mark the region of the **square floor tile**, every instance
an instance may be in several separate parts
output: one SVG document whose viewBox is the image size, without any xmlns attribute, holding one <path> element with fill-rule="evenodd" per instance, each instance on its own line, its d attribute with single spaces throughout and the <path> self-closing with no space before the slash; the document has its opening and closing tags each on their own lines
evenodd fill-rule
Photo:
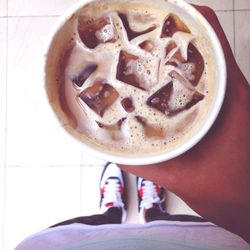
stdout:
<svg viewBox="0 0 250 250">
<path fill-rule="evenodd" d="M 215 10 L 232 10 L 233 8 L 233 0 L 186 0 L 187 2 L 199 5 L 206 6 L 207 6 Z"/>
<path fill-rule="evenodd" d="M 0 0 L 0 16 L 7 16 L 7 0 Z"/>
<path fill-rule="evenodd" d="M 31 1 L 29 0 L 9 0 L 8 10 L 10 16 L 40 16 L 55 15 L 59 15 L 63 13 L 69 7 L 73 4 L 77 2 L 77 0 L 43 0 L 44 1 L 36 0 Z"/>
<path fill-rule="evenodd" d="M 250 62 L 250 48 L 249 44 L 250 40 L 250 32 L 249 28 L 250 18 L 250 11 L 242 11 L 238 12 L 239 11 L 235 12 L 235 25 L 236 25 L 235 29 L 236 55 L 237 62 L 239 63 L 240 67 L 248 81 L 249 83 L 250 81 L 250 72 L 249 68 Z"/>
<path fill-rule="evenodd" d="M 224 27 L 223 28 L 231 46 L 231 47 L 234 52 L 234 19 L 234 15 L 233 11 L 219 12 L 221 11 L 217 12 L 216 11 L 216 16 L 217 15 L 222 27 Z"/>
<path fill-rule="evenodd" d="M 4 250 L 13 249 L 21 241 L 28 236 L 64 220 L 79 216 L 80 212 L 80 167 L 40 167 L 35 168 L 29 167 L 8 167 L 6 171 L 6 204 L 5 227 Z"/>
<path fill-rule="evenodd" d="M 248 0 L 235 0 L 235 9 L 237 10 L 241 9 L 243 10 L 250 9 L 250 1 Z"/>
<path fill-rule="evenodd" d="M 52 24 L 55 22 L 56 18 L 10 18 L 9 24 L 8 69 L 8 96 L 7 109 L 8 115 L 7 124 L 8 128 L 7 139 L 7 165 L 81 165 L 81 157 L 80 144 L 67 134 L 63 128 L 56 119 L 49 106 L 45 95 L 43 79 L 43 60 L 42 49 L 44 45 L 45 39 Z"/>
<path fill-rule="evenodd" d="M 82 165 L 83 166 L 87 165 L 88 166 L 104 166 L 106 163 L 106 161 L 96 157 L 93 155 L 91 155 L 82 149 L 81 151 Z"/>
<path fill-rule="evenodd" d="M 94 166 L 96 167 L 90 166 L 83 166 L 81 169 L 81 215 L 84 216 L 96 214 L 100 213 L 99 212 L 100 192 L 99 185 L 101 176 L 103 169 L 103 167 L 99 166 Z"/>
<path fill-rule="evenodd" d="M 5 18 L 1 18 L 3 19 L 0 19 L 0 55 L 1 59 L 0 60 L 0 166 L 3 166 L 5 163 L 5 141 L 6 111 L 6 51 L 7 37 L 6 39 L 7 31 L 7 21 Z"/>
</svg>

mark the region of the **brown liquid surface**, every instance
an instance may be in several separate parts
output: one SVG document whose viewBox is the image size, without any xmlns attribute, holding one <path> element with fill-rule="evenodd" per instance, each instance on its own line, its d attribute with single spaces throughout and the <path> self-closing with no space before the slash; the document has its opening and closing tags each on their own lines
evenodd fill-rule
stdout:
<svg viewBox="0 0 250 250">
<path fill-rule="evenodd" d="M 59 90 L 62 109 L 72 122 L 71 127 L 77 131 L 79 140 L 84 141 L 88 140 L 96 146 L 114 152 L 125 154 L 131 154 L 135 152 L 141 155 L 154 151 L 154 153 L 170 150 L 182 143 L 194 133 L 194 127 L 201 123 L 208 109 L 210 100 L 207 74 L 209 61 L 204 55 L 197 31 L 187 23 L 181 17 L 170 11 L 163 11 L 158 8 L 146 8 L 131 1 L 131 5 L 123 6 L 115 3 L 98 9 L 98 5 L 90 4 L 75 17 L 75 24 L 73 28 L 76 35 L 72 44 L 61 59 Z"/>
</svg>

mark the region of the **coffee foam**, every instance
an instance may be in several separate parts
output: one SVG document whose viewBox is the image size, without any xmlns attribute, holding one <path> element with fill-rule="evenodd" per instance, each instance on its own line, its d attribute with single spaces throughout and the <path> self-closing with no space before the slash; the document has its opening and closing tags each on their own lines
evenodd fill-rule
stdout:
<svg viewBox="0 0 250 250">
<path fill-rule="evenodd" d="M 115 36 L 115 33 L 114 28 L 112 24 L 109 24 L 105 26 L 102 30 L 98 31 L 97 30 L 95 34 L 99 41 L 100 40 L 106 42 L 111 39 Z"/>
<path fill-rule="evenodd" d="M 182 84 L 178 81 L 174 80 L 173 83 L 174 83 L 173 86 L 174 90 L 172 95 L 170 99 L 169 105 L 172 110 L 177 110 L 185 107 L 187 104 L 192 98 L 192 92 L 186 88 L 185 88 L 183 84 Z"/>
<path fill-rule="evenodd" d="M 167 84 L 171 81 L 169 74 L 173 69 L 178 73 L 191 81 L 193 64 L 183 64 L 177 69 L 172 66 L 165 66 L 166 61 L 170 58 L 165 58 L 165 48 L 170 41 L 174 41 L 178 46 L 172 53 L 180 49 L 183 58 L 187 59 L 187 48 L 190 41 L 194 41 L 198 49 L 202 51 L 207 63 L 212 62 L 207 60 L 208 54 L 201 50 L 206 41 L 199 39 L 203 36 L 191 26 L 192 34 L 187 34 L 182 32 L 178 32 L 171 38 L 167 38 L 159 39 L 161 31 L 162 24 L 168 13 L 158 8 L 149 8 L 138 5 L 135 9 L 133 3 L 125 8 L 121 4 L 105 5 L 105 13 L 101 14 L 95 6 L 90 5 L 84 9 L 84 14 L 89 16 L 102 17 L 110 17 L 110 23 L 100 30 L 95 33 L 97 38 L 105 42 L 115 36 L 120 38 L 114 43 L 106 43 L 98 45 L 94 50 L 88 49 L 81 41 L 78 35 L 74 37 L 76 44 L 71 53 L 65 72 L 65 89 L 67 104 L 77 120 L 77 127 L 75 128 L 83 139 L 87 136 L 93 143 L 112 151 L 132 154 L 136 152 L 139 154 L 151 153 L 153 148 L 158 152 L 162 152 L 173 148 L 178 145 L 195 131 L 197 123 L 201 122 L 207 111 L 207 107 L 211 101 L 211 98 L 206 97 L 205 101 L 187 111 L 170 118 L 164 114 L 146 105 L 147 98 L 163 86 Z M 100 117 L 84 103 L 78 97 L 81 92 L 93 83 L 94 79 L 105 79 L 107 83 L 111 84 L 119 93 L 119 98 L 107 111 L 102 118 Z M 128 66 L 127 73 L 136 73 L 148 91 L 143 91 L 132 86 L 122 83 L 116 79 L 116 67 L 121 49 L 139 57 L 140 59 L 136 61 L 132 61 Z M 177 80 L 173 80 L 174 84 L 174 94 L 171 98 L 169 104 L 173 110 L 179 109 L 183 107 L 190 101 L 192 85 L 187 82 L 181 82 Z M 133 30 L 139 31 L 148 27 L 148 24 L 156 24 L 157 28 L 151 32 L 134 39 L 129 43 L 126 38 L 126 32 L 117 14 L 120 11 L 127 14 L 130 23 Z M 96 63 L 99 69 L 91 75 L 81 88 L 76 88 L 72 83 L 72 78 L 78 74 L 88 63 Z M 147 118 L 149 125 L 161 128 L 166 132 L 166 138 L 149 138 L 145 136 L 143 125 L 136 121 L 135 116 L 141 116 Z M 127 118 L 121 127 L 121 131 L 117 131 L 123 139 L 122 140 L 112 141 L 108 132 L 97 125 L 96 121 L 109 125 L 114 124 L 123 117 Z M 207 76 L 211 71 L 207 65 L 205 71 L 197 89 L 203 93 L 207 91 L 212 94 L 213 90 L 209 88 Z M 127 114 L 120 104 L 121 100 L 127 97 L 132 97 L 134 101 L 135 111 L 131 114 Z M 154 47 L 151 53 L 146 52 L 137 45 L 145 41 L 145 39 L 153 42 Z M 146 15 L 148 15 L 148 23 L 139 21 Z M 77 35 L 77 15 L 76 17 L 74 31 Z M 161 70 L 155 70 L 159 66 Z M 202 109 L 204 114 L 200 115 Z"/>
<path fill-rule="evenodd" d="M 180 32 L 178 32 L 173 35 L 173 41 L 177 43 L 176 44 L 180 45 L 178 47 L 178 49 L 180 49 L 182 56 L 185 60 L 187 60 L 187 56 L 188 46 L 191 41 L 194 40 L 195 36 L 192 34 Z"/>
</svg>

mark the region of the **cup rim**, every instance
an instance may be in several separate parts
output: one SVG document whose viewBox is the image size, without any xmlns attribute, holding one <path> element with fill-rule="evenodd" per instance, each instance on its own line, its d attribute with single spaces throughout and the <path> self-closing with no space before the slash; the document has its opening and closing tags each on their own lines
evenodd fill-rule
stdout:
<svg viewBox="0 0 250 250">
<path fill-rule="evenodd" d="M 189 14 L 199 20 L 201 24 L 203 24 L 215 49 L 216 60 L 220 66 L 220 73 L 218 77 L 217 95 L 213 107 L 205 121 L 205 124 L 202 125 L 198 132 L 194 135 L 188 141 L 174 149 L 164 153 L 164 152 L 154 155 L 148 156 L 144 155 L 140 156 L 123 156 L 109 152 L 103 152 L 81 141 L 76 139 L 84 150 L 91 155 L 98 158 L 119 164 L 130 165 L 149 165 L 163 162 L 172 159 L 185 153 L 201 141 L 211 128 L 217 118 L 223 104 L 226 90 L 227 72 L 225 57 L 222 46 L 213 28 L 202 14 L 190 4 L 182 0 L 167 0 L 178 6 L 185 9 Z M 44 49 L 45 53 L 44 68 L 44 81 L 46 86 L 46 72 L 47 56 L 53 40 L 58 31 L 67 21 L 71 16 L 86 4 L 95 0 L 81 0 L 74 4 L 63 14 L 59 18 L 50 31 Z M 46 94 L 48 98 L 47 91 Z M 56 115 L 54 111 L 54 115 Z"/>
</svg>

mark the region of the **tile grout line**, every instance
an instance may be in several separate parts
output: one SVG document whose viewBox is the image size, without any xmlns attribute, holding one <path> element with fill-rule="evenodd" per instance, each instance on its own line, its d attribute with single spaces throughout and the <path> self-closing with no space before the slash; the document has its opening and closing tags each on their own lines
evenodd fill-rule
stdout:
<svg viewBox="0 0 250 250">
<path fill-rule="evenodd" d="M 10 16 L 6 15 L 8 16 L 0 16 L 0 18 L 48 18 L 50 17 L 55 18 L 53 17 L 57 18 L 61 16 L 59 15 L 29 15 L 25 16 L 19 15 L 21 16 L 16 15 Z"/>
<path fill-rule="evenodd" d="M 57 164 L 55 165 L 38 165 L 34 167 L 33 165 L 8 165 L 8 169 L 11 168 L 55 168 L 53 169 L 58 168 L 78 168 L 82 166 L 79 164 L 71 165 L 67 165 Z M 91 166 L 89 165 L 91 164 L 87 165 L 85 166 Z"/>
<path fill-rule="evenodd" d="M 41 164 L 43 165 L 38 165 L 34 167 L 33 165 L 28 165 L 22 164 L 24 165 L 8 165 L 8 169 L 11 168 L 76 168 L 83 167 L 81 168 L 88 167 L 101 167 L 104 165 L 102 164 L 75 164 L 73 165 L 69 164 L 65 165 L 61 164 L 47 165 L 47 164 L 45 165 Z M 0 166 L 4 168 L 6 166 Z"/>
<path fill-rule="evenodd" d="M 7 127 L 8 121 L 7 123 L 8 115 L 7 113 L 8 109 L 7 107 L 8 103 L 8 83 L 7 85 L 8 79 L 8 55 L 9 43 L 8 45 L 9 39 L 9 28 L 8 11 L 9 13 L 8 6 L 8 0 L 6 0 L 6 12 L 7 16 L 6 23 L 6 54 L 5 61 L 6 65 L 5 86 L 6 84 L 5 93 L 6 97 L 5 104 L 5 126 L 4 145 L 4 167 L 3 194 L 3 211 L 2 216 L 3 216 L 2 235 L 2 249 L 4 249 L 5 243 L 5 234 L 6 210 L 6 190 L 7 184 L 6 186 L 7 180 L 6 181 L 7 177 Z"/>
<path fill-rule="evenodd" d="M 236 56 L 236 25 L 235 10 L 235 0 L 233 0 L 233 27 L 234 41 L 234 45 L 233 50 L 235 58 Z"/>
<path fill-rule="evenodd" d="M 249 8 L 245 9 L 235 9 L 235 7 L 232 8 L 234 9 L 222 10 L 213 10 L 216 12 L 233 12 L 231 11 L 237 12 L 250 11 L 250 9 Z"/>
</svg>

